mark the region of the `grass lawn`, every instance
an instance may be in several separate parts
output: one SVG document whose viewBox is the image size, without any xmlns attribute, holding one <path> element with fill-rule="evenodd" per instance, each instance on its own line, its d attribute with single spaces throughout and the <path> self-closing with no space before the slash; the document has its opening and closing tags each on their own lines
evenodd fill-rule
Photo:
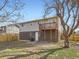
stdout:
<svg viewBox="0 0 79 59">
<path fill-rule="evenodd" d="M 52 44 L 54 43 L 33 43 L 29 42 L 31 43 L 20 41 L 16 41 L 18 42 L 15 41 L 13 42 L 6 42 L 2 43 L 4 42 L 0 43 L 0 59 L 79 59 L 79 46 L 74 46 L 70 48 L 66 48 L 65 50 L 65 48 L 61 48 L 58 43 L 56 44 L 57 43 Z"/>
</svg>

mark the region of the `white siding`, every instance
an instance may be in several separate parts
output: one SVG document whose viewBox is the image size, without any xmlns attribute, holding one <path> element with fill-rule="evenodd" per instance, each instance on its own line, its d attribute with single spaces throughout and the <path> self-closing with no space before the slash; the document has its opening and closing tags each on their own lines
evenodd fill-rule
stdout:
<svg viewBox="0 0 79 59">
<path fill-rule="evenodd" d="M 35 31 L 39 31 L 39 26 L 38 22 L 33 22 L 29 23 L 23 24 L 24 25 L 20 27 L 20 32 L 26 32 Z"/>
<path fill-rule="evenodd" d="M 57 22 L 57 18 L 50 18 L 52 19 L 44 20 L 39 22 L 40 24 L 49 23 Z"/>
<path fill-rule="evenodd" d="M 19 33 L 19 28 L 14 25 L 10 25 L 12 26 L 7 26 L 6 29 L 6 33 Z"/>
<path fill-rule="evenodd" d="M 21 25 L 19 29 L 20 29 L 20 32 L 28 32 L 35 31 L 39 31 L 39 24 L 50 23 L 57 22 L 58 20 L 57 19 L 59 18 L 51 18 L 47 20 L 43 20 L 34 22 L 29 22 L 28 24 L 28 22 L 21 24 L 19 25 Z M 38 22 L 39 22 L 39 23 L 38 24 Z"/>
<path fill-rule="evenodd" d="M 48 19 L 48 23 L 57 22 L 57 19 L 55 18 L 53 19 Z"/>
</svg>

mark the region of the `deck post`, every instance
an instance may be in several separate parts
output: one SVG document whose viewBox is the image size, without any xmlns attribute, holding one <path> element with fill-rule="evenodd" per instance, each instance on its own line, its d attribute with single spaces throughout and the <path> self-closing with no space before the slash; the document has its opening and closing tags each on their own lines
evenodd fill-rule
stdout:
<svg viewBox="0 0 79 59">
<path fill-rule="evenodd" d="M 35 40 L 36 42 L 40 40 L 39 39 L 38 36 L 39 38 L 38 34 L 39 36 L 38 32 L 35 32 Z"/>
<path fill-rule="evenodd" d="M 52 42 L 52 30 L 50 30 L 50 39 Z"/>
<path fill-rule="evenodd" d="M 46 39 L 45 36 L 45 29 L 44 32 L 44 41 Z"/>
</svg>

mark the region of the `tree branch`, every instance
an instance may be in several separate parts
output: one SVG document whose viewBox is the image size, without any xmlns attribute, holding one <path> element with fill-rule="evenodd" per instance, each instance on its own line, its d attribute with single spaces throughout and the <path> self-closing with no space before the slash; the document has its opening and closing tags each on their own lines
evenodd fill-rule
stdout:
<svg viewBox="0 0 79 59">
<path fill-rule="evenodd" d="M 5 7 L 8 1 L 9 0 L 5 0 L 2 7 L 0 9 L 1 10 Z"/>
</svg>

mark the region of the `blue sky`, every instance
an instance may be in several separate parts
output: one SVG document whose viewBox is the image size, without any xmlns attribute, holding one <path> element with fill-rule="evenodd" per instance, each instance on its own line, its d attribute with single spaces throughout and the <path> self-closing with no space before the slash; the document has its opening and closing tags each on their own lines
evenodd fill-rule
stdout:
<svg viewBox="0 0 79 59">
<path fill-rule="evenodd" d="M 24 20 L 22 21 L 30 21 L 30 20 L 42 18 L 44 13 L 44 5 L 43 0 L 24 0 L 22 1 L 26 4 L 25 5 L 22 11 L 21 12 L 23 16 L 24 14 Z"/>
<path fill-rule="evenodd" d="M 37 20 L 41 18 L 43 18 L 44 12 L 44 4 L 43 0 L 21 0 L 22 2 L 23 4 L 24 2 L 24 7 L 20 10 L 20 14 L 21 13 L 23 17 L 19 20 L 17 21 L 19 22 L 23 22 L 27 21 L 36 20 L 37 18 Z M 8 4 L 8 7 L 11 7 L 12 5 L 13 2 L 14 4 L 14 0 L 8 0 L 12 2 Z M 5 24 L 4 25 L 8 23 L 5 22 L 3 23 L 0 23 L 0 25 L 2 25 Z M 1 3 L 5 0 L 0 0 L 0 3 Z M 18 0 L 18 1 L 19 1 L 20 0 Z M 1 5 L 2 4 L 0 4 L 0 5 Z"/>
<path fill-rule="evenodd" d="M 22 3 L 24 3 L 24 7 L 20 10 L 21 15 L 24 16 L 22 18 L 19 18 L 19 20 L 17 20 L 17 22 L 26 22 L 26 21 L 37 20 L 43 18 L 43 15 L 44 15 L 44 1 L 43 0 L 20 0 L 20 1 L 22 1 Z M 15 5 L 13 4 L 15 2 L 15 0 L 9 0 L 9 4 L 8 4 L 8 7 L 12 8 L 12 4 L 13 6 Z M 0 3 L 5 0 L 0 0 Z M 9 8 L 8 9 L 9 11 L 12 9 L 9 10 Z M 13 18 L 15 18 L 13 17 Z M 3 23 L 2 24 L 3 25 Z M 19 0 L 18 0 L 19 1 Z M 6 8 L 6 7 L 5 7 Z M 54 14 L 54 13 L 53 13 Z M 12 20 L 12 19 L 11 19 Z M 16 20 L 16 19 L 15 19 Z M 6 23 L 7 24 L 7 23 Z M 0 25 L 1 25 L 1 24 Z"/>
</svg>

